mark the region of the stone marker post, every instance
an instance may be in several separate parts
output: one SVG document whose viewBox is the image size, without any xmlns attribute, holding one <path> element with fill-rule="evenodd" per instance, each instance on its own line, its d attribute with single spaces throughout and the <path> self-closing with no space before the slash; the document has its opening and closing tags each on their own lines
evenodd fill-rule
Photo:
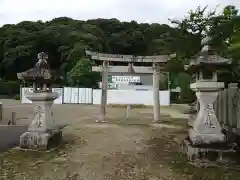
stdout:
<svg viewBox="0 0 240 180">
<path fill-rule="evenodd" d="M 200 110 L 195 121 L 192 129 L 190 129 L 189 134 L 190 139 L 193 144 L 208 144 L 216 142 L 221 142 L 225 140 L 225 136 L 223 135 L 221 131 L 221 127 L 217 119 L 215 112 L 213 108 L 213 104 L 218 96 L 218 92 L 221 88 L 222 87 L 222 83 L 214 83 L 216 84 L 211 83 L 211 87 L 208 82 L 198 82 L 194 85 L 197 86 L 198 91 L 196 92 L 196 96 L 198 97 L 200 104 Z"/>
</svg>

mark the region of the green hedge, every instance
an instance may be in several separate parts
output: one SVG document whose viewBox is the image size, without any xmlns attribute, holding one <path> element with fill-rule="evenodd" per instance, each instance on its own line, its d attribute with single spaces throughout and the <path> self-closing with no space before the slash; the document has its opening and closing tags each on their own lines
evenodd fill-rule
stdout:
<svg viewBox="0 0 240 180">
<path fill-rule="evenodd" d="M 6 81 L 0 80 L 0 95 L 15 95 L 20 93 L 20 82 L 16 81 Z"/>
<path fill-rule="evenodd" d="M 195 92 L 189 90 L 188 92 L 186 89 L 186 91 L 179 93 L 175 92 L 171 92 L 170 99 L 171 103 L 182 104 L 186 104 L 194 102 L 196 99 L 196 97 Z"/>
</svg>

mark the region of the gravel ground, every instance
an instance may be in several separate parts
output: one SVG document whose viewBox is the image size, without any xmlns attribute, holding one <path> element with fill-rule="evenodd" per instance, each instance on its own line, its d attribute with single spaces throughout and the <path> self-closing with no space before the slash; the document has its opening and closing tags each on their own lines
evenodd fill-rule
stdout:
<svg viewBox="0 0 240 180">
<path fill-rule="evenodd" d="M 133 109 L 129 119 L 125 119 L 125 108 L 108 108 L 107 124 L 98 124 L 94 123 L 99 114 L 99 107 L 88 105 L 54 105 L 54 115 L 56 120 L 59 124 L 66 123 L 70 124 L 63 130 L 64 139 L 62 144 L 58 150 L 49 153 L 39 152 L 25 152 L 13 149 L 5 152 L 0 156 L 0 179 L 9 180 L 43 180 L 47 179 L 66 180 L 162 180 L 229 180 L 237 180 L 240 175 L 236 170 L 229 171 L 226 167 L 214 169 L 204 169 L 194 168 L 187 164 L 186 158 L 181 152 L 181 146 L 182 140 L 187 136 L 187 121 L 181 113 L 183 108 L 179 108 L 176 106 L 162 108 L 162 124 L 152 124 L 152 108 L 143 108 Z M 6 101 L 4 111 L 5 120 L 15 110 L 18 119 L 17 124 L 22 125 L 29 123 L 33 112 L 32 105 L 21 105 Z"/>
</svg>

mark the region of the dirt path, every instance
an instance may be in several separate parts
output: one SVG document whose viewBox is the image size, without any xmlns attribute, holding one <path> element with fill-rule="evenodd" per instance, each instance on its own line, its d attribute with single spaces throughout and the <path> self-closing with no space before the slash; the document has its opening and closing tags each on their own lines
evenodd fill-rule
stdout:
<svg viewBox="0 0 240 180">
<path fill-rule="evenodd" d="M 23 152 L 16 150 L 7 151 L 2 157 L 1 175 L 5 179 L 45 179 L 49 178 L 58 179 L 62 179 L 73 176 L 83 179 L 92 180 L 99 179 L 103 180 L 108 179 L 116 180 L 123 179 L 137 179 L 156 178 L 160 176 L 159 169 L 161 163 L 152 163 L 155 158 L 149 150 L 153 147 L 151 142 L 156 135 L 163 137 L 166 128 L 158 126 L 152 126 L 152 108 L 133 109 L 129 119 L 124 119 L 125 115 L 125 108 L 108 108 L 108 124 L 95 124 L 94 122 L 98 117 L 100 107 L 76 105 L 62 105 L 60 106 L 54 106 L 55 117 L 59 123 L 67 123 L 70 125 L 64 129 L 64 142 L 59 150 L 49 153 Z M 29 119 L 25 118 L 33 113 L 31 105 L 14 105 L 12 101 L 5 108 L 5 117 L 11 114 L 10 111 L 15 111 L 20 119 L 17 124 L 29 124 Z"/>
<path fill-rule="evenodd" d="M 137 125 L 123 126 L 116 124 L 104 125 L 88 124 L 76 124 L 65 129 L 64 132 L 65 143 L 59 151 L 50 153 L 41 153 L 20 152 L 16 150 L 9 151 L 3 158 L 2 171 L 4 171 L 3 175 L 10 179 L 9 174 L 14 179 L 20 180 L 25 178 L 30 179 L 46 179 L 51 176 L 54 179 L 62 179 L 64 176 L 69 178 L 75 176 L 82 179 L 93 180 L 101 179 L 102 180 L 109 179 L 113 180 L 128 179 L 135 179 L 142 180 L 151 178 L 152 180 L 157 179 L 160 177 L 166 177 L 169 173 L 173 178 L 173 174 L 167 166 L 165 167 L 164 162 L 156 157 L 157 155 L 154 149 L 156 145 L 155 142 L 159 137 L 164 138 L 164 134 L 169 130 L 162 129 L 161 132 L 157 128 L 146 125 Z"/>
<path fill-rule="evenodd" d="M 64 105 L 56 107 L 54 106 L 58 122 L 68 122 L 69 126 L 64 129 L 64 141 L 59 149 L 55 151 L 46 153 L 42 152 L 24 152 L 17 150 L 10 150 L 2 155 L 0 160 L 0 179 L 9 180 L 44 180 L 48 179 L 63 180 L 159 180 L 220 180 L 231 180 L 233 176 L 234 180 L 240 177 L 238 173 L 226 170 L 221 168 L 206 170 L 194 168 L 186 163 L 186 157 L 180 152 L 181 148 L 181 143 L 187 133 L 187 119 L 177 119 L 170 116 L 162 116 L 163 121 L 161 125 L 152 123 L 152 109 L 147 108 L 133 109 L 131 113 L 131 118 L 124 119 L 125 110 L 121 108 L 108 108 L 108 124 L 98 124 L 94 123 L 98 116 L 99 107 L 85 106 L 74 106 Z M 181 117 L 177 109 L 165 108 L 164 112 L 174 116 Z M 25 119 L 21 123 L 28 123 Z"/>
</svg>

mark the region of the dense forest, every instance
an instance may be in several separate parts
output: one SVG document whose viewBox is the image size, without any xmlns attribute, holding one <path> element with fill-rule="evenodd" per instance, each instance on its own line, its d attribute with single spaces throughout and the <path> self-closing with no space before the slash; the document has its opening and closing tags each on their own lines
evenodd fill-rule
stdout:
<svg viewBox="0 0 240 180">
<path fill-rule="evenodd" d="M 213 37 L 214 46 L 220 55 L 233 59 L 233 65 L 225 77 L 228 79 L 236 80 L 239 76 L 238 60 L 240 59 L 240 17 L 236 8 L 229 5 L 218 14 L 214 11 L 209 10 L 207 7 L 199 7 L 195 10 L 190 11 L 183 20 L 169 20 L 172 25 L 137 23 L 136 21 L 126 22 L 121 22 L 116 19 L 95 19 L 86 21 L 76 20 L 66 17 L 60 17 L 46 22 L 38 21 L 34 22 L 28 21 L 24 21 L 17 24 L 6 24 L 0 28 L 0 68 L 1 84 L 0 93 L 13 93 L 18 92 L 19 83 L 16 76 L 17 72 L 21 72 L 33 67 L 36 62 L 36 54 L 43 51 L 49 54 L 49 63 L 52 69 L 59 70 L 65 77 L 65 84 L 75 86 L 90 87 L 94 87 L 101 76 L 97 73 L 91 72 L 91 61 L 85 57 L 85 49 L 99 52 L 108 53 L 142 55 L 146 55 L 169 54 L 176 53 L 177 56 L 169 61 L 167 69 L 171 74 L 171 86 L 180 86 L 184 91 L 186 95 L 189 91 L 189 83 L 191 76 L 184 72 L 184 64 L 188 63 L 190 58 L 199 52 L 201 48 L 201 40 L 206 34 Z"/>
</svg>

